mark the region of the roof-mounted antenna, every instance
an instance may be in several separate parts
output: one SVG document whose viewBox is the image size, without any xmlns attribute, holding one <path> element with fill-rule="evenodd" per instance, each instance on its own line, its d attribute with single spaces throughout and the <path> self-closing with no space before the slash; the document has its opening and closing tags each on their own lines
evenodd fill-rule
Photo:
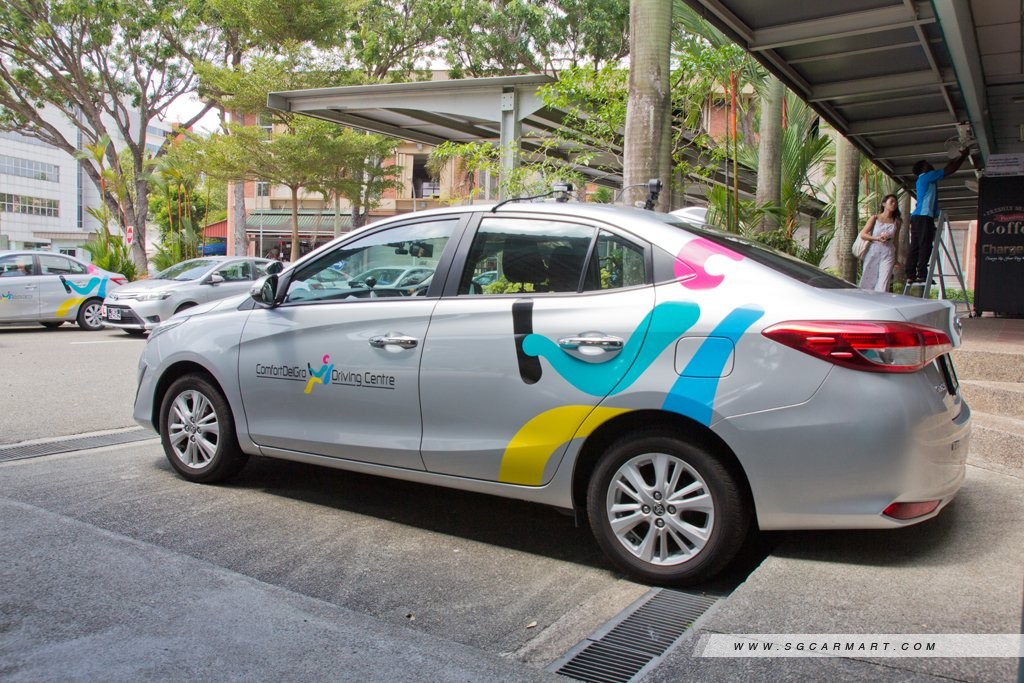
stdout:
<svg viewBox="0 0 1024 683">
<path fill-rule="evenodd" d="M 529 201 L 555 195 L 557 202 L 567 202 L 570 194 L 573 190 L 573 184 L 566 182 L 552 184 L 553 189 L 545 193 L 526 197 L 514 197 L 506 199 L 498 203 L 491 209 L 492 213 L 497 211 L 498 208 L 508 203 L 513 202 Z"/>
</svg>

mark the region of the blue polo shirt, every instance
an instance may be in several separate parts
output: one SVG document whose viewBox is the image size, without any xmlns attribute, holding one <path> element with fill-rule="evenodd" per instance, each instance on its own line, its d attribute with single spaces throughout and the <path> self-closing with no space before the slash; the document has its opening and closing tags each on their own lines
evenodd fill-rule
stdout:
<svg viewBox="0 0 1024 683">
<path fill-rule="evenodd" d="M 911 215 L 916 216 L 926 215 L 934 218 L 938 217 L 937 196 L 937 183 L 945 177 L 945 169 L 934 169 L 919 175 L 916 181 L 916 191 L 917 203 Z"/>
</svg>

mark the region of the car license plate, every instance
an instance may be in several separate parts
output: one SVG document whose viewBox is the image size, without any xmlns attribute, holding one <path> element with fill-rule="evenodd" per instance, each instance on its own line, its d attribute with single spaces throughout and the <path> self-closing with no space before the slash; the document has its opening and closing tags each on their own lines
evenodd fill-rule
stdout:
<svg viewBox="0 0 1024 683">
<path fill-rule="evenodd" d="M 106 311 L 106 319 L 114 321 L 121 321 L 121 310 L 114 308 L 104 307 Z"/>
</svg>

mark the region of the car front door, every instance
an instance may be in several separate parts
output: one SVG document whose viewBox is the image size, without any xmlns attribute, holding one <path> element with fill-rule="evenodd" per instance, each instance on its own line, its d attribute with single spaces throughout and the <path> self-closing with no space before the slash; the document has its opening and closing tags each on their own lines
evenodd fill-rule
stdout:
<svg viewBox="0 0 1024 683">
<path fill-rule="evenodd" d="M 424 267 L 435 269 L 447 262 L 446 249 L 460 223 L 458 219 L 433 219 L 384 228 L 354 238 L 283 275 L 279 283 L 287 290 L 281 304 L 273 308 L 257 308 L 251 313 L 242 334 L 239 358 L 240 387 L 250 436 L 259 446 L 269 449 L 348 459 L 412 469 L 424 469 L 419 453 L 421 430 L 418 377 L 423 343 L 437 298 L 426 291 L 415 297 L 395 288 L 377 288 L 332 276 L 339 271 L 361 272 L 378 267 Z"/>
<path fill-rule="evenodd" d="M 616 391 L 635 364 L 655 298 L 650 275 L 650 247 L 595 225 L 578 222 L 486 215 L 481 221 L 457 283 L 449 283 L 433 317 L 423 356 L 421 386 L 424 437 L 422 451 L 426 468 L 433 472 L 532 486 L 549 481 L 570 439 L 586 429 L 585 422 L 605 396 Z M 496 269 L 495 281 L 485 285 L 473 279 Z"/>
<path fill-rule="evenodd" d="M 0 258 L 0 321 L 36 320 L 39 316 L 39 278 L 34 275 L 34 257 L 29 254 L 8 254 Z"/>
</svg>

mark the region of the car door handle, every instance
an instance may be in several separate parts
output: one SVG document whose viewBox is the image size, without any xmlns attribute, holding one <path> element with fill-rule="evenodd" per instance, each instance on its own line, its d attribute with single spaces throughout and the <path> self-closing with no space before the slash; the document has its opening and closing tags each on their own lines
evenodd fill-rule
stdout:
<svg viewBox="0 0 1024 683">
<path fill-rule="evenodd" d="M 382 336 L 376 336 L 369 338 L 368 342 L 371 347 L 376 348 L 383 348 L 390 345 L 394 345 L 406 349 L 415 348 L 418 344 L 418 339 L 409 336 L 393 333 Z"/>
<path fill-rule="evenodd" d="M 568 350 L 576 350 L 581 348 L 598 349 L 606 351 L 618 351 L 622 349 L 624 342 L 621 338 L 612 336 L 602 335 L 593 335 L 591 336 L 584 336 L 566 337 L 558 339 L 558 344 L 560 348 Z"/>
</svg>

